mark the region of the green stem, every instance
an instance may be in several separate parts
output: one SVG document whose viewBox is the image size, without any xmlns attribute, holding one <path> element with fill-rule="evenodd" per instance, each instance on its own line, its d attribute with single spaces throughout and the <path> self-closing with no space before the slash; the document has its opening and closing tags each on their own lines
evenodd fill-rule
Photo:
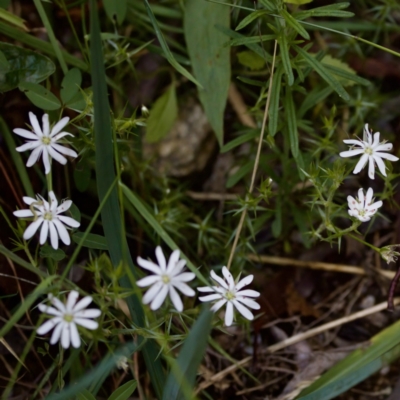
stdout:
<svg viewBox="0 0 400 400">
<path fill-rule="evenodd" d="M 376 247 L 354 235 L 350 234 L 349 235 L 350 237 L 367 246 L 371 248 L 375 251 L 379 253 L 380 255 L 380 249 Z"/>
<path fill-rule="evenodd" d="M 52 172 L 50 169 L 50 171 L 46 176 L 47 185 L 48 191 L 49 192 L 53 190 L 52 183 Z M 51 160 L 50 161 L 51 163 Z"/>
</svg>

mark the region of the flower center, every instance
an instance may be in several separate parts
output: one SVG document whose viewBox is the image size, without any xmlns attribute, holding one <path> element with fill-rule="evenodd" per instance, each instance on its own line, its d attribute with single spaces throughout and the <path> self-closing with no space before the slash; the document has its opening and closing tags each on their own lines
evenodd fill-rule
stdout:
<svg viewBox="0 0 400 400">
<path fill-rule="evenodd" d="M 168 284 L 170 281 L 170 277 L 167 275 L 162 275 L 162 281 L 164 284 Z"/>
<path fill-rule="evenodd" d="M 64 320 L 69 323 L 73 321 L 74 318 L 72 314 L 65 314 L 63 317 Z"/>
<path fill-rule="evenodd" d="M 373 149 L 370 147 L 366 147 L 364 152 L 366 152 L 364 153 L 370 156 L 373 155 Z"/>
<path fill-rule="evenodd" d="M 46 220 L 51 221 L 53 218 L 53 214 L 51 213 L 52 212 L 46 211 L 43 216 L 44 220 Z"/>
<path fill-rule="evenodd" d="M 236 294 L 230 291 L 227 291 L 225 295 L 225 298 L 229 301 L 230 301 L 236 298 Z"/>
<path fill-rule="evenodd" d="M 46 136 L 43 136 L 42 139 L 41 138 L 43 144 L 45 145 L 49 145 L 51 142 L 51 138 Z"/>
</svg>

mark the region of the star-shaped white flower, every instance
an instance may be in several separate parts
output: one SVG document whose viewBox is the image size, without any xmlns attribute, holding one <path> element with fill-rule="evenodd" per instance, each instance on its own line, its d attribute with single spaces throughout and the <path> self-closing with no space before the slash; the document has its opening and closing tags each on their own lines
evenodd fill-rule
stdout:
<svg viewBox="0 0 400 400">
<path fill-rule="evenodd" d="M 78 302 L 79 293 L 73 290 L 69 293 L 66 304 L 63 303 L 55 297 L 49 294 L 49 299 L 53 307 L 42 304 L 38 306 L 41 312 L 54 316 L 42 324 L 37 330 L 37 334 L 44 335 L 54 328 L 49 344 L 55 344 L 61 339 L 61 344 L 64 349 L 68 349 L 71 343 L 74 348 L 80 347 L 81 341 L 77 326 L 78 325 L 90 330 L 94 330 L 98 328 L 98 322 L 91 320 L 100 316 L 102 312 L 98 309 L 85 309 L 92 301 L 92 296 L 86 296 Z"/>
<path fill-rule="evenodd" d="M 137 258 L 137 262 L 141 267 L 154 273 L 154 275 L 148 276 L 138 281 L 137 284 L 140 287 L 144 287 L 151 286 L 144 296 L 142 300 L 144 304 L 150 304 L 151 310 L 157 310 L 163 303 L 168 294 L 177 312 L 183 312 L 183 303 L 176 289 L 188 296 L 194 296 L 196 292 L 185 283 L 195 279 L 195 274 L 191 272 L 182 272 L 186 262 L 185 260 L 179 260 L 180 254 L 179 250 L 174 250 L 170 257 L 167 266 L 165 257 L 160 246 L 156 247 L 156 254 L 158 265 L 152 262 L 139 257 Z"/>
<path fill-rule="evenodd" d="M 69 117 L 65 117 L 55 124 L 50 132 L 49 118 L 48 114 L 44 114 L 42 119 L 43 125 L 43 130 L 40 126 L 37 117 L 31 112 L 29 112 L 29 116 L 33 132 L 18 127 L 12 131 L 21 137 L 31 140 L 16 149 L 19 153 L 28 150 L 33 150 L 29 157 L 26 165 L 30 167 L 37 161 L 41 154 L 45 168 L 45 174 L 49 173 L 51 169 L 51 157 L 62 164 L 66 164 L 67 160 L 62 154 L 77 158 L 78 154 L 75 151 L 60 145 L 57 142 L 62 138 L 66 136 L 74 136 L 70 133 L 61 130 L 69 123 Z"/>
<path fill-rule="evenodd" d="M 368 124 L 365 124 L 364 131 L 363 140 L 356 140 L 352 139 L 344 140 L 344 143 L 356 146 L 356 148 L 351 148 L 351 150 L 345 151 L 340 153 L 340 156 L 345 158 L 363 154 L 352 173 L 357 174 L 363 169 L 367 162 L 369 162 L 368 173 L 370 179 L 374 179 L 375 171 L 375 162 L 383 176 L 386 176 L 385 165 L 382 159 L 386 159 L 390 161 L 398 161 L 399 158 L 391 154 L 386 153 L 383 151 L 388 151 L 392 149 L 393 145 L 391 143 L 379 142 L 380 133 L 376 131 L 372 141 L 372 135 L 368 128 Z"/>
<path fill-rule="evenodd" d="M 200 287 L 197 289 L 201 292 L 214 292 L 213 294 L 207 295 L 199 298 L 200 301 L 205 302 L 219 300 L 211 307 L 211 311 L 217 312 L 222 306 L 226 304 L 225 321 L 225 326 L 231 326 L 234 318 L 234 308 L 236 308 L 242 316 L 249 320 L 253 320 L 254 316 L 248 308 L 256 310 L 260 309 L 260 305 L 252 299 L 258 297 L 260 293 L 251 289 L 242 290 L 243 287 L 249 285 L 253 280 L 254 276 L 250 275 L 242 279 L 236 284 L 232 275 L 225 266 L 222 269 L 224 280 L 213 271 L 210 272 L 211 278 L 220 286 L 204 287 Z"/>
<path fill-rule="evenodd" d="M 368 188 L 367 192 L 365 197 L 363 189 L 359 189 L 358 194 L 358 198 L 356 199 L 351 196 L 347 197 L 349 209 L 348 211 L 349 215 L 356 218 L 362 222 L 366 222 L 370 220 L 373 215 L 377 212 L 378 208 L 382 206 L 382 201 L 373 202 L 373 188 Z"/>
<path fill-rule="evenodd" d="M 38 194 L 36 199 L 29 197 L 23 197 L 23 201 L 31 208 L 16 211 L 12 214 L 20 218 L 34 217 L 33 222 L 28 226 L 23 235 L 24 240 L 31 239 L 42 224 L 40 235 L 40 244 L 43 245 L 46 241 L 49 234 L 51 244 L 54 249 L 58 249 L 58 236 L 64 244 L 69 245 L 71 242 L 68 232 L 64 225 L 64 224 L 74 228 L 80 227 L 80 223 L 72 218 L 60 214 L 68 210 L 72 204 L 72 200 L 65 200 L 59 207 L 57 200 L 53 191 L 49 191 L 49 202 L 39 195 Z"/>
</svg>

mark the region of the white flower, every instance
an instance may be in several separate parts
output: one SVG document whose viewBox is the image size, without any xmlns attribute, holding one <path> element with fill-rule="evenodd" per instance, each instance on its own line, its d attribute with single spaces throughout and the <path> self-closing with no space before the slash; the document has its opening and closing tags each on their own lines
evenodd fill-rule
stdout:
<svg viewBox="0 0 400 400">
<path fill-rule="evenodd" d="M 15 211 L 13 214 L 19 218 L 34 217 L 33 222 L 28 226 L 23 235 L 24 240 L 29 240 L 36 232 L 42 224 L 40 235 L 40 244 L 43 245 L 46 241 L 49 234 L 50 236 L 51 245 L 54 249 L 58 249 L 58 236 L 64 244 L 69 245 L 71 241 L 67 230 L 64 225 L 64 224 L 74 228 L 80 227 L 80 223 L 70 217 L 58 215 L 68 210 L 72 204 L 72 200 L 65 200 L 59 207 L 57 200 L 53 191 L 49 191 L 49 203 L 38 194 L 36 199 L 29 197 L 23 197 L 23 201 L 31 208 Z"/>
<path fill-rule="evenodd" d="M 260 309 L 260 305 L 255 301 L 246 297 L 257 297 L 261 294 L 256 291 L 248 289 L 246 290 L 240 290 L 245 286 L 249 285 L 253 280 L 253 275 L 250 275 L 242 279 L 236 284 L 232 275 L 224 265 L 222 272 L 225 280 L 220 277 L 213 271 L 211 271 L 211 278 L 218 283 L 219 286 L 207 287 L 200 287 L 197 289 L 201 292 L 216 292 L 207 296 L 199 297 L 199 301 L 206 302 L 218 300 L 212 307 L 211 310 L 215 312 L 226 304 L 225 323 L 226 326 L 231 326 L 233 321 L 234 313 L 234 306 L 242 316 L 249 320 L 255 319 L 252 313 L 248 308 L 256 310 Z"/>
<path fill-rule="evenodd" d="M 367 192 L 365 197 L 363 189 L 359 189 L 358 194 L 358 198 L 356 199 L 351 196 L 347 197 L 349 209 L 348 211 L 349 215 L 356 218 L 362 222 L 366 222 L 370 220 L 372 216 L 376 213 L 378 208 L 382 206 L 382 201 L 380 201 L 373 203 L 373 188 L 368 188 Z"/>
<path fill-rule="evenodd" d="M 187 262 L 184 260 L 179 260 L 180 252 L 176 249 L 171 255 L 167 266 L 165 257 L 160 246 L 156 247 L 156 256 L 158 261 L 158 265 L 152 262 L 139 257 L 137 258 L 137 262 L 141 267 L 154 273 L 155 275 L 148 276 L 138 281 L 137 286 L 142 287 L 151 286 L 143 297 L 143 304 L 150 304 L 150 308 L 155 311 L 161 306 L 168 293 L 176 310 L 180 312 L 183 311 L 183 305 L 180 297 L 176 289 L 177 289 L 187 296 L 194 296 L 196 292 L 185 283 L 195 279 L 195 274 L 191 272 L 181 272 Z"/>
<path fill-rule="evenodd" d="M 17 128 L 12 131 L 23 138 L 32 140 L 15 149 L 19 152 L 22 152 L 28 150 L 33 150 L 29 157 L 26 165 L 30 167 L 37 161 L 41 154 L 45 168 L 45 174 L 49 173 L 51 169 L 50 157 L 53 158 L 62 164 L 66 164 L 67 160 L 62 154 L 77 158 L 78 154 L 74 151 L 58 144 L 57 143 L 60 139 L 68 135 L 73 136 L 71 133 L 65 132 L 61 132 L 63 128 L 69 123 L 69 117 L 65 117 L 55 124 L 50 132 L 49 118 L 48 114 L 44 114 L 42 118 L 43 126 L 43 131 L 40 126 L 37 117 L 31 112 L 28 113 L 33 130 L 32 132 L 25 129 Z"/>
<path fill-rule="evenodd" d="M 385 141 L 380 143 L 379 141 L 380 133 L 376 131 L 372 142 L 372 135 L 368 128 L 368 124 L 365 124 L 364 131 L 363 140 L 353 140 L 355 139 L 344 140 L 344 143 L 353 145 L 358 147 L 340 153 L 340 156 L 345 158 L 363 154 L 352 173 L 357 174 L 363 169 L 367 162 L 369 162 L 368 174 L 370 179 L 374 179 L 375 169 L 375 162 L 383 176 L 386 176 L 385 165 L 382 159 L 386 159 L 390 161 L 398 161 L 399 158 L 391 154 L 381 152 L 384 151 L 388 151 L 392 149 L 392 144 Z"/>
<path fill-rule="evenodd" d="M 61 344 L 64 349 L 69 348 L 70 344 L 77 349 L 80 346 L 81 342 L 77 327 L 79 325 L 90 330 L 94 330 L 98 328 L 98 323 L 90 319 L 99 317 L 102 312 L 98 309 L 85 309 L 92 301 L 92 297 L 86 296 L 78 302 L 79 293 L 73 290 L 69 293 L 66 305 L 58 299 L 49 294 L 49 299 L 53 307 L 42 304 L 38 306 L 41 312 L 55 316 L 42 324 L 37 330 L 37 334 L 44 335 L 54 328 L 49 344 L 55 344 L 61 339 Z"/>
</svg>

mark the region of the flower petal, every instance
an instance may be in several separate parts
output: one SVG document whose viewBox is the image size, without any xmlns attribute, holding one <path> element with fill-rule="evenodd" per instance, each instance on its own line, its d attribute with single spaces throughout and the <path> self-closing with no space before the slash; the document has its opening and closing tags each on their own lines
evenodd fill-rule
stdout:
<svg viewBox="0 0 400 400">
<path fill-rule="evenodd" d="M 84 318 L 74 318 L 74 322 L 79 325 L 84 327 L 85 328 L 91 330 L 96 330 L 98 327 L 99 326 L 98 322 L 94 321 L 90 319 Z"/>
<path fill-rule="evenodd" d="M 39 157 L 43 150 L 43 145 L 36 147 L 32 152 L 29 157 L 26 164 L 27 167 L 30 167 L 36 163 Z"/>
<path fill-rule="evenodd" d="M 201 292 L 214 292 L 214 289 L 211 287 L 207 286 L 205 287 L 198 287 L 197 290 Z"/>
<path fill-rule="evenodd" d="M 211 278 L 215 281 L 222 287 L 227 290 L 229 290 L 229 287 L 225 281 L 220 277 L 212 270 L 211 270 L 210 274 Z"/>
<path fill-rule="evenodd" d="M 48 237 L 49 226 L 49 222 L 48 220 L 44 220 L 41 229 L 40 235 L 40 239 L 39 241 L 42 246 L 46 241 Z"/>
<path fill-rule="evenodd" d="M 70 217 L 59 215 L 58 218 L 61 222 L 71 227 L 76 228 L 80 226 L 80 223 L 72 218 Z"/>
<path fill-rule="evenodd" d="M 13 215 L 20 218 L 25 218 L 34 216 L 34 215 L 31 210 L 27 209 L 21 209 L 23 210 L 18 210 L 13 212 Z"/>
<path fill-rule="evenodd" d="M 14 133 L 24 138 L 33 140 L 38 141 L 40 138 L 41 137 L 32 132 L 25 129 L 20 128 L 16 128 L 12 130 Z"/>
<path fill-rule="evenodd" d="M 247 289 L 239 292 L 237 292 L 237 297 L 244 297 L 242 296 L 251 297 L 259 297 L 260 295 L 260 293 L 254 290 L 248 289 Z"/>
<path fill-rule="evenodd" d="M 63 165 L 65 165 L 66 164 L 68 160 L 62 155 L 54 150 L 53 147 L 49 145 L 48 147 L 47 145 L 47 150 L 52 158 L 54 159 Z"/>
<path fill-rule="evenodd" d="M 29 112 L 29 117 L 31 125 L 35 133 L 40 137 L 44 136 L 43 135 L 43 133 L 38 121 L 36 115 L 31 112 Z"/>
<path fill-rule="evenodd" d="M 51 245 L 56 251 L 58 248 L 58 235 L 55 227 L 53 222 L 52 220 L 49 224 L 50 232 L 50 237 Z"/>
<path fill-rule="evenodd" d="M 156 257 L 158 262 L 159 268 L 160 266 L 161 271 L 166 271 L 166 260 L 162 250 L 160 246 L 157 246 L 155 253 L 156 253 Z"/>
<path fill-rule="evenodd" d="M 254 318 L 254 316 L 250 310 L 248 309 L 238 301 L 234 299 L 232 302 L 235 307 L 239 312 L 242 316 L 249 320 L 253 320 Z"/>
<path fill-rule="evenodd" d="M 215 293 L 210 295 L 199 297 L 199 300 L 203 302 L 208 302 L 216 300 L 221 299 L 222 295 L 220 294 Z M 227 300 L 225 299 L 224 299 L 225 301 Z"/>
<path fill-rule="evenodd" d="M 46 175 L 50 173 L 51 169 L 51 164 L 49 154 L 46 146 L 43 146 L 43 152 L 42 157 L 43 163 L 45 167 L 45 173 Z"/>
<path fill-rule="evenodd" d="M 54 125 L 49 136 L 52 137 L 61 131 L 68 123 L 70 118 L 68 117 L 64 117 Z"/>
<path fill-rule="evenodd" d="M 253 281 L 254 275 L 249 275 L 244 278 L 240 280 L 236 286 L 236 290 L 238 291 L 243 288 L 243 287 L 248 285 Z"/>
<path fill-rule="evenodd" d="M 227 305 L 225 315 L 225 325 L 227 326 L 231 326 L 233 321 L 234 314 L 233 305 L 231 302 L 227 302 Z"/>
<path fill-rule="evenodd" d="M 84 318 L 85 319 L 92 318 L 96 318 L 100 316 L 101 314 L 101 310 L 99 309 L 85 309 L 87 310 L 82 310 L 75 313 L 74 311 L 74 317 L 78 319 Z"/>
<path fill-rule="evenodd" d="M 42 223 L 43 222 L 43 218 L 39 217 L 36 221 L 34 221 L 28 226 L 23 235 L 23 237 L 25 240 L 29 240 L 36 232 L 39 227 Z"/>
<path fill-rule="evenodd" d="M 350 150 L 339 153 L 340 157 L 345 158 L 354 156 L 359 155 L 363 153 L 364 153 L 364 149 L 352 149 L 354 150 Z"/>
<path fill-rule="evenodd" d="M 50 344 L 54 344 L 58 342 L 60 339 L 61 334 L 66 324 L 64 320 L 61 320 L 59 324 L 55 326 L 55 327 L 50 340 Z"/>
<path fill-rule="evenodd" d="M 72 290 L 69 294 L 65 305 L 66 313 L 70 314 L 71 313 L 76 310 L 74 308 L 74 307 L 76 303 L 78 298 L 79 298 L 79 294 L 76 290 Z"/>
<path fill-rule="evenodd" d="M 70 326 L 70 335 L 71 343 L 74 348 L 79 348 L 81 344 L 80 336 L 75 323 L 71 321 Z"/>
<path fill-rule="evenodd" d="M 160 291 L 161 289 L 164 285 L 162 281 L 161 280 L 157 282 L 152 286 L 150 288 L 145 294 L 142 299 L 143 304 L 148 304 L 152 301 L 154 300 L 154 299 Z"/>
<path fill-rule="evenodd" d="M 74 314 L 84 309 L 90 304 L 94 301 L 93 300 L 91 296 L 86 296 L 83 298 L 78 302 L 77 302 L 73 308 L 73 312 Z"/>
<path fill-rule="evenodd" d="M 151 301 L 150 308 L 153 310 L 157 310 L 163 303 L 168 293 L 168 287 L 167 285 L 163 285 L 160 291 L 155 297 L 152 302 Z"/>
<path fill-rule="evenodd" d="M 176 249 L 176 250 L 173 251 L 169 259 L 168 264 L 166 269 L 167 273 L 171 273 L 174 269 L 179 260 L 180 252 L 180 251 Z"/>
<path fill-rule="evenodd" d="M 356 174 L 360 172 L 363 169 L 367 162 L 369 158 L 368 154 L 366 154 L 364 153 L 356 165 L 356 166 L 353 171 L 354 174 Z"/>
<path fill-rule="evenodd" d="M 390 161 L 395 162 L 399 160 L 399 158 L 391 154 L 385 153 L 375 152 L 374 155 L 375 156 L 386 159 Z"/>
<path fill-rule="evenodd" d="M 52 221 L 53 223 L 56 227 L 60 238 L 65 245 L 70 245 L 71 242 L 70 237 L 67 230 L 63 224 L 58 219 L 54 218 Z"/>
<path fill-rule="evenodd" d="M 210 311 L 215 312 L 216 312 L 228 301 L 224 298 L 220 300 L 211 307 Z"/>
<path fill-rule="evenodd" d="M 155 282 L 160 281 L 160 276 L 156 275 L 150 275 L 137 281 L 136 284 L 140 287 L 145 287 L 153 285 Z"/>
<path fill-rule="evenodd" d="M 222 269 L 222 274 L 223 272 L 224 277 L 228 284 L 230 290 L 233 290 L 235 286 L 235 283 L 232 274 L 231 274 L 226 266 L 225 265 Z"/>
<path fill-rule="evenodd" d="M 40 141 L 30 141 L 32 142 L 28 142 L 23 145 L 20 146 L 16 148 L 16 151 L 20 152 L 24 152 L 25 151 L 34 149 L 42 145 Z"/>
<path fill-rule="evenodd" d="M 194 279 L 196 276 L 194 273 L 190 272 L 185 272 L 171 278 L 175 281 L 186 282 L 188 282 Z"/>
<path fill-rule="evenodd" d="M 172 282 L 172 285 L 179 290 L 185 295 L 191 297 L 195 296 L 196 292 L 190 287 L 185 283 L 181 282 Z"/>
<path fill-rule="evenodd" d="M 61 344 L 64 349 L 68 349 L 70 347 L 71 335 L 71 324 L 73 323 L 64 323 L 64 327 L 61 334 Z"/>
<path fill-rule="evenodd" d="M 236 300 L 241 303 L 242 303 L 246 306 L 250 308 L 258 310 L 262 307 L 255 301 L 251 299 L 237 297 Z"/>
<path fill-rule="evenodd" d="M 50 306 L 48 306 L 44 304 L 39 304 L 38 307 L 41 312 L 44 313 L 51 315 L 58 316 L 62 316 L 63 314 L 62 312 Z"/>
<path fill-rule="evenodd" d="M 62 321 L 62 318 L 60 317 L 55 317 L 51 319 L 46 321 L 40 326 L 37 328 L 36 333 L 39 335 L 44 335 L 48 333 L 51 330 L 58 324 Z"/>
<path fill-rule="evenodd" d="M 183 304 L 181 299 L 178 293 L 173 286 L 169 286 L 169 295 L 172 302 L 175 308 L 178 312 L 182 312 L 183 310 Z"/>
<path fill-rule="evenodd" d="M 161 270 L 159 266 L 152 262 L 144 259 L 140 257 L 137 257 L 137 262 L 139 266 L 152 272 L 155 274 L 160 275 L 162 271 Z"/>
</svg>

